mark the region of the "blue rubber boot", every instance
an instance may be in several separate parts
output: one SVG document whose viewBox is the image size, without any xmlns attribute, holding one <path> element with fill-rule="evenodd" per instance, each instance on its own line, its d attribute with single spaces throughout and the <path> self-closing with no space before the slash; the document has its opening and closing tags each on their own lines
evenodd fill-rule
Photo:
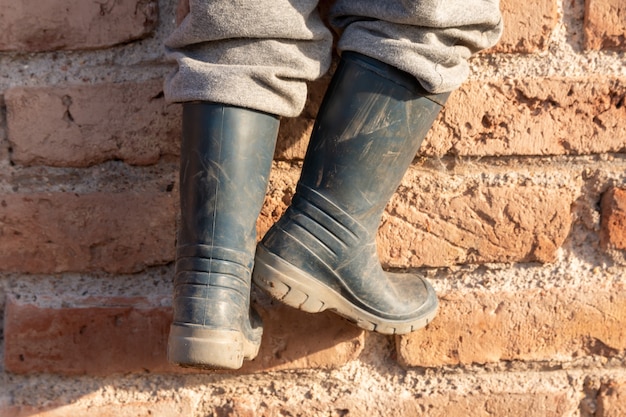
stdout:
<svg viewBox="0 0 626 417">
<path fill-rule="evenodd" d="M 256 241 L 256 224 L 264 199 L 279 126 L 278 117 L 251 110 L 214 103 L 193 102 L 183 104 L 183 137 L 181 147 L 180 186 L 181 218 L 178 235 L 174 297 L 173 303 L 174 317 L 169 336 L 168 357 L 170 362 L 184 366 L 215 369 L 239 369 L 244 359 L 252 359 L 257 355 L 261 340 L 262 328 L 260 318 L 250 306 L 251 275 Z"/>
<path fill-rule="evenodd" d="M 412 76 L 374 59 L 352 52 L 344 52 L 319 111 L 307 152 L 300 180 L 291 205 L 279 221 L 271 228 L 257 248 L 253 281 L 275 298 L 291 306 L 308 312 L 333 311 L 365 329 L 386 334 L 404 334 L 427 325 L 436 314 L 438 303 L 435 292 L 429 283 L 415 274 L 399 274 L 382 271 L 376 248 L 376 234 L 384 208 L 394 193 L 449 94 L 433 96 L 426 93 Z"/>
</svg>

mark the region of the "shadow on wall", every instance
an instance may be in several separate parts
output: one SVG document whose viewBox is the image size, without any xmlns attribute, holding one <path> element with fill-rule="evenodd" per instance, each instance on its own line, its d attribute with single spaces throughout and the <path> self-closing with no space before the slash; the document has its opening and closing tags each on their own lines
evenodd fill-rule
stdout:
<svg viewBox="0 0 626 417">
<path fill-rule="evenodd" d="M 87 299 L 67 301 L 66 306 L 59 308 L 48 308 L 22 302 L 12 295 L 7 298 L 4 361 L 7 372 L 19 374 L 47 373 L 63 375 L 84 375 L 103 376 L 115 374 L 144 373 L 197 373 L 201 371 L 184 369 L 168 364 L 166 360 L 167 338 L 172 315 L 170 307 L 154 306 L 149 300 L 141 298 L 116 298 L 94 297 Z M 309 314 L 278 304 L 263 295 L 254 302 L 264 321 L 264 331 L 262 347 L 256 360 L 245 362 L 242 369 L 233 373 L 238 374 L 293 369 L 318 368 L 330 368 L 341 365 L 357 357 L 363 349 L 364 339 L 363 331 L 329 313 Z"/>
</svg>

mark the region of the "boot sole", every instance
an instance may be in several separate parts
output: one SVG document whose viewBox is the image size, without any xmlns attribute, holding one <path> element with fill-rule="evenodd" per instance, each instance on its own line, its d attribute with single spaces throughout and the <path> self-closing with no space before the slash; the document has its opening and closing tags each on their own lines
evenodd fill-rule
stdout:
<svg viewBox="0 0 626 417">
<path fill-rule="evenodd" d="M 249 340 L 240 331 L 209 329 L 198 327 L 191 327 L 171 324 L 168 342 L 168 361 L 179 366 L 206 369 L 240 369 L 244 360 L 252 360 L 257 356 L 260 345 Z"/>
<path fill-rule="evenodd" d="M 438 307 L 438 302 L 434 291 L 429 298 L 434 307 L 418 317 L 405 320 L 391 320 L 379 317 L 355 305 L 332 289 L 301 270 L 266 250 L 261 245 L 257 248 L 253 278 L 254 283 L 276 299 L 292 307 L 311 313 L 317 313 L 326 310 L 330 310 L 354 323 L 361 328 L 383 334 L 406 334 L 424 327 L 429 324 L 436 315 Z"/>
</svg>

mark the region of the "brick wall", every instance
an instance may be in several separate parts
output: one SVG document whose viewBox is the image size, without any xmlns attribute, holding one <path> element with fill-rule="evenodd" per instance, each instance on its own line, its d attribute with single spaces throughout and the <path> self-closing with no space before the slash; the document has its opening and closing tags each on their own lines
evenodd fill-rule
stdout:
<svg viewBox="0 0 626 417">
<path fill-rule="evenodd" d="M 177 168 L 180 107 L 164 103 L 160 80 L 172 67 L 164 61 L 161 44 L 174 25 L 176 6 L 164 0 L 118 0 L 114 2 L 0 0 L 0 312 L 1 316 L 0 416 L 192 416 L 365 415 L 617 417 L 626 415 L 626 61 L 626 5 L 620 0 L 528 1 L 502 0 L 507 29 L 500 44 L 472 60 L 472 79 L 454 93 L 385 213 L 379 235 L 380 255 L 386 267 L 421 271 L 432 280 L 441 298 L 440 314 L 424 331 L 396 338 L 365 333 L 328 314 L 310 315 L 282 307 L 258 293 L 254 298 L 267 325 L 259 357 L 236 373 L 210 373 L 176 369 L 165 362 L 177 209 Z M 310 101 L 301 117 L 283 121 L 270 187 L 258 226 L 261 235 L 277 219 L 292 195 L 315 112 L 329 76 L 310 84 Z"/>
</svg>

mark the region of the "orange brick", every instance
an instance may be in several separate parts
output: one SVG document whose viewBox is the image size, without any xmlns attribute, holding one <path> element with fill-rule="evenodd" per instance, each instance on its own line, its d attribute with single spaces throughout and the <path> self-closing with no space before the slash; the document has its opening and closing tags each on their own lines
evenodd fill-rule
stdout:
<svg viewBox="0 0 626 417">
<path fill-rule="evenodd" d="M 23 303 L 9 296 L 5 314 L 5 349 L 4 358 L 7 371 L 21 374 L 42 372 L 69 375 L 85 374 L 98 375 L 135 372 L 192 372 L 168 364 L 166 360 L 167 335 L 171 321 L 171 308 L 151 306 L 147 300 L 134 298 L 92 298 L 85 300 L 63 300 L 64 307 L 55 308 Z M 308 314 L 280 305 L 267 304 L 259 309 L 265 325 L 261 351 L 255 361 L 247 362 L 239 373 L 245 373 L 275 370 L 337 367 L 357 358 L 363 348 L 363 332 L 355 327 L 331 314 Z"/>
<path fill-rule="evenodd" d="M 8 137 L 13 149 L 12 160 L 17 163 L 27 165 L 78 166 L 82 167 L 113 159 L 120 159 L 130 164 L 145 165 L 157 162 L 162 155 L 177 155 L 180 132 L 180 108 L 176 105 L 167 105 L 162 95 L 162 79 L 147 82 L 64 86 L 60 87 L 17 87 L 9 89 L 6 94 Z"/>
<path fill-rule="evenodd" d="M 211 415 L 229 417 L 276 417 L 287 415 L 305 417 L 350 415 L 360 417 L 416 416 L 443 417 L 504 417 L 533 415 L 545 417 L 569 417 L 577 407 L 577 399 L 567 391 L 559 387 L 523 392 L 505 385 L 496 390 L 482 389 L 466 394 L 458 392 L 448 384 L 443 383 L 438 386 L 436 391 L 425 394 L 416 392 L 412 395 L 400 397 L 394 393 L 371 391 L 365 394 L 357 387 L 340 387 L 329 392 L 326 400 L 314 398 L 292 398 L 280 395 L 269 395 L 261 389 L 249 385 L 245 388 L 252 393 L 235 396 L 231 394 L 205 395 L 200 402 L 190 396 L 161 395 L 145 402 L 133 401 L 114 403 L 110 400 L 104 403 L 93 395 L 78 399 L 71 403 L 61 403 L 44 407 L 30 406 L 16 406 L 3 409 L 0 405 L 0 414 L 4 417 L 60 417 L 64 416 L 115 417 L 163 417 L 189 415 Z M 227 381 L 226 392 L 231 390 L 236 381 Z M 310 392 L 316 397 L 316 387 L 312 387 Z"/>
<path fill-rule="evenodd" d="M 556 0 L 533 0 L 522 2 L 514 0 L 503 0 L 500 5 L 504 22 L 504 32 L 498 44 L 488 52 L 519 53 L 528 53 L 547 49 L 549 37 L 558 23 L 558 9 Z"/>
<path fill-rule="evenodd" d="M 626 96 L 626 78 L 605 76 L 598 77 L 593 76 L 581 78 L 529 78 L 498 81 L 472 81 L 464 84 L 452 94 L 445 107 L 423 144 L 419 154 L 428 157 L 437 157 L 445 155 L 474 156 L 505 156 L 584 155 L 626 151 L 626 106 L 623 101 Z M 319 98 L 315 95 L 301 117 L 283 123 L 276 153 L 278 159 L 303 159 L 315 116 Z M 322 80 L 316 91 L 325 88 Z M 519 3 L 521 8 L 526 3 Z"/>
<path fill-rule="evenodd" d="M 601 202 L 601 228 L 600 235 L 601 245 L 605 248 L 612 248 L 626 250 L 626 189 L 614 188 L 610 188 L 603 196 Z"/>
<path fill-rule="evenodd" d="M 585 0 L 585 16 L 584 23 L 586 39 L 586 48 L 594 50 L 607 49 L 613 49 L 626 50 L 626 4 L 621 0 Z"/>
<path fill-rule="evenodd" d="M 158 2 L 153 0 L 117 0 L 113 3 L 101 2 L 87 2 L 79 0 L 50 0 L 43 2 L 35 0 L 0 0 L 0 28 L 0 50 L 9 51 L 46 51 L 62 49 L 90 49 L 106 47 L 146 37 L 155 30 L 158 17 Z"/>
<path fill-rule="evenodd" d="M 172 261 L 174 257 L 175 227 L 175 200 L 169 193 L 104 193 L 78 194 L 69 193 L 0 194 L 0 272 L 51 273 L 74 271 L 104 271 L 118 273 L 142 271 L 146 266 L 164 264 Z"/>
<path fill-rule="evenodd" d="M 626 94 L 626 78 L 603 77 L 523 79 L 488 82 L 468 82 L 453 94 L 422 148 L 421 153 L 426 156 L 437 156 L 448 154 L 467 156 L 536 155 L 573 155 L 615 152 L 624 152 L 626 148 L 626 108 L 623 101 Z"/>
<path fill-rule="evenodd" d="M 4 409 L 0 407 L 0 416 L 5 417 L 65 417 L 69 416 L 78 417 L 165 417 L 180 416 L 184 415 L 188 416 L 193 415 L 194 409 L 193 402 L 189 399 L 184 399 L 174 400 L 170 398 L 164 399 L 160 398 L 156 398 L 151 402 L 125 402 L 117 404 L 94 404 L 89 402 L 89 400 L 81 399 L 71 403 L 60 403 L 56 405 L 49 405 L 40 407 L 34 406 L 15 406 Z"/>
<path fill-rule="evenodd" d="M 621 417 L 626 416 L 626 381 L 620 381 L 612 380 L 602 384 L 597 399 L 597 411 L 595 415 L 597 417 Z"/>
<path fill-rule="evenodd" d="M 491 293 L 483 292 L 453 293 L 441 296 L 440 313 L 426 329 L 409 335 L 398 337 L 397 346 L 400 362 L 406 366 L 420 366 L 433 367 L 447 365 L 486 363 L 511 360 L 536 361 L 564 361 L 590 354 L 612 356 L 626 349 L 626 330 L 623 324 L 626 320 L 626 295 L 623 286 L 616 284 L 611 288 L 556 288 L 548 290 L 521 290 L 517 292 L 503 292 Z"/>
<path fill-rule="evenodd" d="M 391 201 L 378 234 L 379 252 L 384 263 L 390 266 L 401 268 L 423 266 L 439 267 L 465 263 L 551 261 L 555 259 L 557 249 L 561 247 L 571 228 L 571 197 L 567 191 L 537 186 L 496 186 L 467 179 L 463 185 L 459 186 L 460 175 L 436 174 L 412 170 L 407 174 L 401 187 Z"/>
</svg>

